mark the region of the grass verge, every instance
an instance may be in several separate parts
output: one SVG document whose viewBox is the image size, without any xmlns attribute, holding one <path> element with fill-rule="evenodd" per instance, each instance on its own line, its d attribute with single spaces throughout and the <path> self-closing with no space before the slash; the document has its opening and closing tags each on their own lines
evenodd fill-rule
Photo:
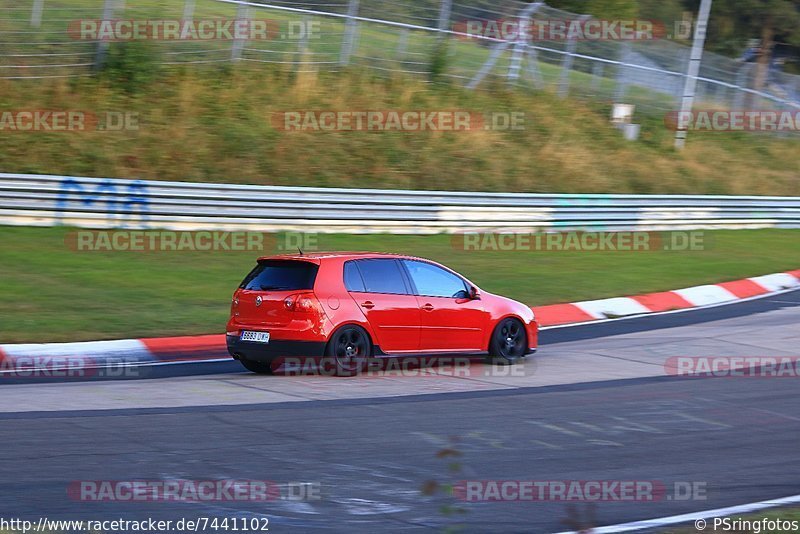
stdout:
<svg viewBox="0 0 800 534">
<path fill-rule="evenodd" d="M 65 245 L 66 228 L 0 227 L 0 342 L 40 342 L 199 334 L 221 332 L 227 319 L 230 295 L 260 254 L 251 252 L 76 252 Z M 413 254 L 439 261 L 463 273 L 487 291 L 503 294 L 532 305 L 609 297 L 672 289 L 800 268 L 800 234 L 793 230 L 742 230 L 705 232 L 706 249 L 687 252 L 466 251 L 454 245 L 451 236 L 347 235 L 317 235 L 319 250 L 371 250 Z"/>
</svg>

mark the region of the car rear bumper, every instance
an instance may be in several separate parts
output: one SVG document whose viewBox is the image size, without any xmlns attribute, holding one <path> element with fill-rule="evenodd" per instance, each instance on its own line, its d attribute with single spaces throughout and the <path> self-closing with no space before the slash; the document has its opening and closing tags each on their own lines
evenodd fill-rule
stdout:
<svg viewBox="0 0 800 534">
<path fill-rule="evenodd" d="M 269 363 L 280 357 L 305 358 L 319 358 L 324 355 L 326 343 L 321 341 L 275 340 L 271 339 L 268 343 L 264 343 L 241 341 L 238 336 L 227 335 L 226 341 L 229 354 L 236 359 L 245 359 L 258 362 Z"/>
</svg>

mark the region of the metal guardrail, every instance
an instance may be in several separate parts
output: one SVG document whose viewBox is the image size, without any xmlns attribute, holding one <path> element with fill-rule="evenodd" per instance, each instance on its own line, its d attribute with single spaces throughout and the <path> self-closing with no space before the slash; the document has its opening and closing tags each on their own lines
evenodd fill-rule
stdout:
<svg viewBox="0 0 800 534">
<path fill-rule="evenodd" d="M 550 231 L 579 229 L 612 231 L 639 230 L 777 228 L 800 228 L 800 197 L 681 195 L 633 195 L 493 193 L 264 186 L 110 179 L 0 173 L 0 224 L 34 226 L 70 226 L 88 228 L 135 228 L 139 229 L 289 231 L 362 233 L 454 233 L 468 231 Z"/>
</svg>

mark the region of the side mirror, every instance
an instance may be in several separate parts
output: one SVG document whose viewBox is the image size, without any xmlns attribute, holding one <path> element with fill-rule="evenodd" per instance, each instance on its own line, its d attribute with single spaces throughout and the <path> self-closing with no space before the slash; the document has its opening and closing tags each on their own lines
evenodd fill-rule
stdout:
<svg viewBox="0 0 800 534">
<path fill-rule="evenodd" d="M 469 291 L 469 295 L 470 299 L 475 300 L 480 300 L 481 297 L 480 292 L 477 287 L 473 286 L 471 286 Z"/>
</svg>

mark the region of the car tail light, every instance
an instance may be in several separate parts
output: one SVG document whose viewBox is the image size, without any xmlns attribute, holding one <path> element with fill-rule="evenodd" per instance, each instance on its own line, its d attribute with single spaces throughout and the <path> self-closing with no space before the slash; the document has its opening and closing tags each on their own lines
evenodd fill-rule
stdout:
<svg viewBox="0 0 800 534">
<path fill-rule="evenodd" d="M 322 310 L 314 293 L 300 293 L 284 298 L 284 307 L 289 310 L 299 313 L 316 313 Z"/>
</svg>

